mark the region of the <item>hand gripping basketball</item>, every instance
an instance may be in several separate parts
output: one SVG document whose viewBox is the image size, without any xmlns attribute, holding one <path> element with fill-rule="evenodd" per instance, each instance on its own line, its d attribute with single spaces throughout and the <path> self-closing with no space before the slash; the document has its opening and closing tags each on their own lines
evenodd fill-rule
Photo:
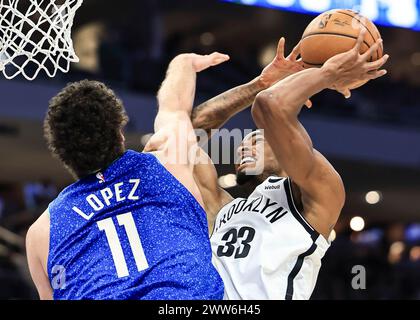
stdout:
<svg viewBox="0 0 420 320">
<path fill-rule="evenodd" d="M 367 30 L 362 29 L 358 37 L 356 44 L 353 49 L 341 54 L 339 54 L 329 59 L 322 68 L 330 75 L 333 77 L 334 84 L 331 88 L 343 94 L 346 98 L 350 98 L 351 94 L 351 90 L 355 88 L 355 83 L 365 83 L 371 80 L 384 76 L 387 72 L 386 70 L 379 70 L 387 61 L 390 55 L 385 55 L 381 58 L 373 62 L 369 61 L 371 56 L 382 44 L 382 39 L 378 39 L 365 53 L 360 54 L 360 47 L 362 46 L 366 31 Z"/>
</svg>

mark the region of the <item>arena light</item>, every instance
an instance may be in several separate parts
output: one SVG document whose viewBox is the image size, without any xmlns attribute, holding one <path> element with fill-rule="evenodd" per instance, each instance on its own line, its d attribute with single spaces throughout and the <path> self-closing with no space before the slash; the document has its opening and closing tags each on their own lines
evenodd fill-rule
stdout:
<svg viewBox="0 0 420 320">
<path fill-rule="evenodd" d="M 97 22 L 86 24 L 77 29 L 74 35 L 74 48 L 76 53 L 80 58 L 80 62 L 74 66 L 81 70 L 90 72 L 95 73 L 99 71 L 100 67 L 99 55 L 98 54 L 101 41 L 101 36 L 104 32 L 105 28 L 104 24 Z"/>
<path fill-rule="evenodd" d="M 363 218 L 358 216 L 354 217 L 353 217 L 350 222 L 350 228 L 354 231 L 358 232 L 362 231 L 365 227 L 365 222 Z"/>
<path fill-rule="evenodd" d="M 368 204 L 373 205 L 377 204 L 382 200 L 382 196 L 381 192 L 377 191 L 369 191 L 365 196 L 365 200 Z"/>
<path fill-rule="evenodd" d="M 406 28 L 411 28 L 415 27 L 418 22 L 419 16 L 419 12 L 414 1 L 398 1 L 392 0 L 392 2 L 388 0 L 391 10 L 387 10 L 387 18 L 390 23 L 395 26 Z"/>
<path fill-rule="evenodd" d="M 413 223 L 415 224 L 408 225 L 405 231 L 405 239 L 410 242 L 414 243 L 418 243 L 420 240 L 420 223 Z"/>
<path fill-rule="evenodd" d="M 218 179 L 219 185 L 223 188 L 225 189 L 230 188 L 237 186 L 236 174 L 228 174 L 228 175 L 222 176 Z"/>
<path fill-rule="evenodd" d="M 204 32 L 206 33 L 201 34 L 200 39 L 200 43 L 205 46 L 209 46 L 213 45 L 215 41 L 215 37 L 213 33 L 209 32 Z"/>
<path fill-rule="evenodd" d="M 405 245 L 403 242 L 399 241 L 398 241 L 396 242 L 395 242 L 391 245 L 389 250 L 388 259 L 390 263 L 394 264 L 400 261 L 403 253 L 405 249 Z"/>
<path fill-rule="evenodd" d="M 261 51 L 259 57 L 259 61 L 260 67 L 264 68 L 266 66 L 275 58 L 276 54 L 277 47 L 277 43 L 270 43 L 270 44 L 264 47 Z"/>
<path fill-rule="evenodd" d="M 330 0 L 319 0 L 315 1 L 311 0 L 301 0 L 300 3 L 303 9 L 308 11 L 321 13 L 328 10 L 330 7 L 331 9 L 332 1 Z"/>
<path fill-rule="evenodd" d="M 359 10 L 368 18 L 372 20 L 377 21 L 379 17 L 379 9 L 376 2 L 374 1 L 363 1 L 360 6 Z"/>
<path fill-rule="evenodd" d="M 415 261 L 413 262 L 420 260 L 420 246 L 413 246 L 415 247 L 411 248 L 410 253 L 410 260 Z"/>
<path fill-rule="evenodd" d="M 411 63 L 415 66 L 420 66 L 420 52 L 416 52 L 411 55 Z"/>
<path fill-rule="evenodd" d="M 399 1 L 393 0 L 315 0 L 220 0 L 222 1 L 254 6 L 259 6 L 279 9 L 296 12 L 315 14 L 334 9 L 341 9 L 343 8 L 356 10 L 377 24 L 381 25 L 408 28 L 420 31 L 420 2 L 412 0 L 403 0 Z"/>
<path fill-rule="evenodd" d="M 259 1 L 257 0 L 243 0 L 243 3 L 249 5 L 253 5 L 257 3 Z"/>
<path fill-rule="evenodd" d="M 337 236 L 337 234 L 335 230 L 331 230 L 333 231 L 331 232 L 328 241 L 329 239 L 329 243 L 330 242 L 336 241 L 335 240 Z"/>
</svg>

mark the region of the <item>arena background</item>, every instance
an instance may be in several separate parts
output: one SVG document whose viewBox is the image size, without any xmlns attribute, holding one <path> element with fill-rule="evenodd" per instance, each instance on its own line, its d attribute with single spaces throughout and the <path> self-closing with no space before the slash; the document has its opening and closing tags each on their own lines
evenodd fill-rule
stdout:
<svg viewBox="0 0 420 320">
<path fill-rule="evenodd" d="M 197 104 L 227 89 L 251 80 L 274 55 L 276 43 L 281 36 L 286 37 L 288 51 L 297 43 L 306 26 L 315 17 L 309 14 L 209 0 L 155 1 L 151 0 L 133 1 L 126 0 L 112 1 L 86 0 L 77 14 L 73 31 L 74 44 L 81 61 L 67 74 L 61 74 L 53 79 L 41 76 L 33 83 L 18 78 L 12 81 L 0 80 L 0 299 L 36 299 L 37 295 L 28 274 L 24 246 L 24 238 L 29 225 L 44 211 L 50 200 L 72 180 L 57 161 L 49 155 L 42 137 L 42 121 L 50 98 L 68 82 L 86 78 L 104 81 L 112 87 L 124 101 L 131 120 L 127 130 L 129 147 L 140 151 L 151 131 L 156 108 L 155 95 L 171 58 L 182 52 L 210 53 L 216 50 L 231 55 L 230 62 L 199 75 L 198 80 Z M 334 92 L 324 92 L 315 97 L 313 109 L 304 111 L 301 118 L 312 137 L 316 147 L 328 157 L 343 177 L 348 195 L 346 206 L 335 230 L 336 235 L 331 248 L 325 257 L 313 299 L 420 299 L 420 33 L 414 30 L 418 24 L 406 24 L 401 12 L 399 22 L 409 28 L 379 26 L 387 53 L 392 55 L 387 67 L 390 74 L 355 91 L 351 100 L 346 100 Z M 243 194 L 229 174 L 233 172 L 233 166 L 218 166 L 221 183 L 235 195 Z M 366 267 L 366 290 L 354 290 L 351 285 L 353 268 L 356 264 Z M 254 128 L 250 113 L 247 109 L 228 124 L 227 128 Z M 410 3 L 420 10 L 419 1 L 380 1 L 374 1 L 384 10 L 398 2 L 402 11 Z M 365 229 L 353 231 L 349 222 L 356 216 L 363 218 Z M 251 4 L 296 3 L 300 1 L 242 1 Z M 362 219 L 354 219 L 352 227 L 356 230 L 363 229 Z M 364 1 L 341 1 L 350 6 Z"/>
</svg>

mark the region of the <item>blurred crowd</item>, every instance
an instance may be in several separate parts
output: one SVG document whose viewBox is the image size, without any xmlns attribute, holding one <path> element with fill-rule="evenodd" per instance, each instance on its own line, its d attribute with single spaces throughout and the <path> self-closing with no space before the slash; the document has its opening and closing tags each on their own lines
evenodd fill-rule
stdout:
<svg viewBox="0 0 420 320">
<path fill-rule="evenodd" d="M 25 243 L 25 239 L 26 233 L 29 227 L 47 207 L 50 201 L 56 197 L 57 193 L 57 187 L 47 180 L 43 181 L 30 182 L 23 184 L 12 184 L 0 185 L 0 294 L 0 299 L 33 299 L 37 297 L 29 274 L 26 260 Z"/>
<path fill-rule="evenodd" d="M 338 235 L 324 258 L 322 267 L 312 299 L 376 300 L 420 300 L 420 279 L 419 275 L 420 265 L 420 224 L 406 225 L 401 225 L 378 226 L 374 227 L 360 233 L 344 232 Z M 365 269 L 366 280 L 364 288 L 353 288 L 352 284 L 358 274 L 356 270 L 359 265 Z"/>
<path fill-rule="evenodd" d="M 418 97 L 418 88 L 407 83 L 394 81 L 392 78 L 377 80 L 353 91 L 351 100 L 344 100 L 338 93 L 331 91 L 327 91 L 313 98 L 316 108 L 312 108 L 311 112 L 364 121 L 415 128 L 420 126 L 420 103 Z"/>
</svg>

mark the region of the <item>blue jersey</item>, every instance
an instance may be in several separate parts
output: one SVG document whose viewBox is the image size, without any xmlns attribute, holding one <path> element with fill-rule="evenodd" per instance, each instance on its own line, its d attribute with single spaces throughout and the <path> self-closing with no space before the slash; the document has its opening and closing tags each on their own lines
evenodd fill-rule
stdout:
<svg viewBox="0 0 420 320">
<path fill-rule="evenodd" d="M 54 299 L 137 299 L 160 300 L 222 299 L 224 290 L 222 281 L 211 262 L 211 249 L 205 212 L 189 191 L 150 154 L 127 151 L 123 156 L 101 172 L 82 179 L 66 188 L 49 206 L 50 220 L 50 245 L 48 263 L 48 272 L 54 293 Z"/>
</svg>

